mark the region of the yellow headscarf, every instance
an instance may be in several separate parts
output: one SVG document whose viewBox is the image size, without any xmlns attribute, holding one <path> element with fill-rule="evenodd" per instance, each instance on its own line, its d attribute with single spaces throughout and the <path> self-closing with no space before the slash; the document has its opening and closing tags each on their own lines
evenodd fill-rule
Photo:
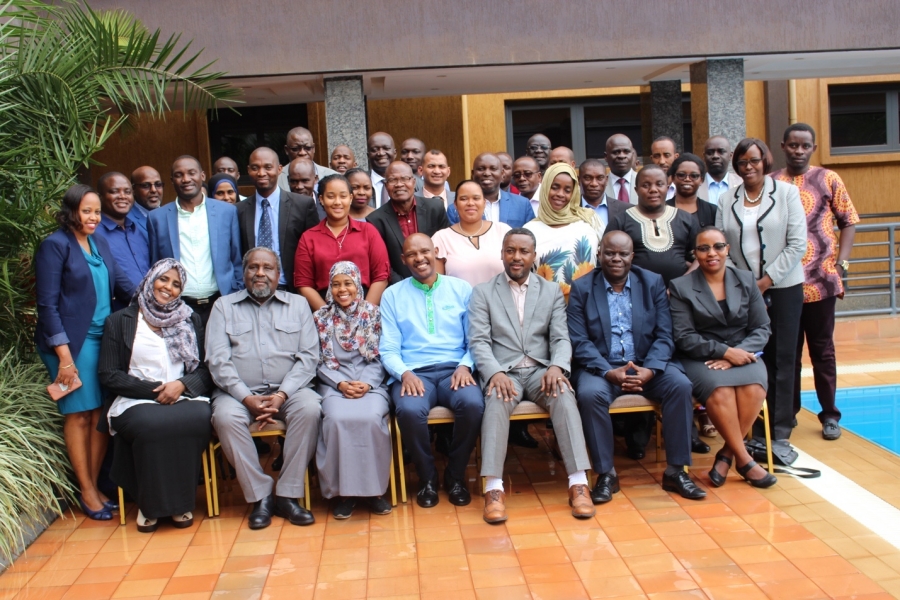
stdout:
<svg viewBox="0 0 900 600">
<path fill-rule="evenodd" d="M 580 221 L 586 222 L 599 232 L 603 230 L 603 226 L 593 209 L 581 207 L 581 194 L 577 174 L 571 166 L 565 163 L 557 163 L 550 166 L 544 173 L 540 190 L 538 220 L 550 226 L 565 225 Z M 568 205 L 559 210 L 554 209 L 549 200 L 549 196 L 552 184 L 555 178 L 562 173 L 569 175 L 575 184 Z"/>
</svg>

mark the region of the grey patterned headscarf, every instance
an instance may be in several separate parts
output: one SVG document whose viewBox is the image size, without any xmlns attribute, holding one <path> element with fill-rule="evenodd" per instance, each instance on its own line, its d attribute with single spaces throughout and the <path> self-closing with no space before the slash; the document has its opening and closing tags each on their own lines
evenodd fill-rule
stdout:
<svg viewBox="0 0 900 600">
<path fill-rule="evenodd" d="M 199 350 L 195 331 L 190 319 L 193 310 L 179 296 L 165 304 L 159 303 L 153 293 L 153 285 L 161 275 L 172 269 L 176 269 L 182 281 L 182 289 L 187 283 L 187 275 L 182 265 L 174 259 L 167 258 L 159 261 L 151 268 L 139 285 L 135 295 L 145 320 L 154 327 L 160 328 L 170 357 L 173 362 L 183 362 L 186 374 L 193 372 L 199 366 Z"/>
</svg>

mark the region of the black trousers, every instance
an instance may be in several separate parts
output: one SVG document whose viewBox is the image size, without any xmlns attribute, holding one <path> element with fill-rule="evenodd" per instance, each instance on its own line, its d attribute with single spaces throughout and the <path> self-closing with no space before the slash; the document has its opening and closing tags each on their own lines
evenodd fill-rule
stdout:
<svg viewBox="0 0 900 600">
<path fill-rule="evenodd" d="M 789 439 L 792 431 L 796 360 L 797 356 L 797 342 L 803 305 L 803 295 L 802 284 L 785 288 L 770 288 L 766 294 L 772 300 L 768 310 L 772 332 L 762 357 L 768 372 L 768 390 L 766 399 L 769 413 L 771 434 L 773 439 Z M 757 420 L 753 430 L 755 437 L 764 437 L 763 423 Z"/>
<path fill-rule="evenodd" d="M 821 409 L 818 415 L 820 422 L 830 419 L 840 421 L 841 413 L 836 406 L 836 360 L 833 336 L 835 322 L 836 296 L 818 301 L 803 304 L 797 345 L 793 410 L 795 415 L 801 410 L 801 384 L 802 352 L 805 339 L 813 369 L 815 389 Z"/>
<path fill-rule="evenodd" d="M 183 296 L 182 300 L 187 304 L 200 316 L 202 323 L 205 329 L 207 323 L 214 303 L 221 295 L 218 291 L 214 294 L 207 298 L 200 299 Z"/>
</svg>

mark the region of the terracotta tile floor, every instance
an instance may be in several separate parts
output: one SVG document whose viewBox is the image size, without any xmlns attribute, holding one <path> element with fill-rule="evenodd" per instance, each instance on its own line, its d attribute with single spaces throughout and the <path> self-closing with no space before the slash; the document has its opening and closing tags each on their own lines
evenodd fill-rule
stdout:
<svg viewBox="0 0 900 600">
<path fill-rule="evenodd" d="M 361 509 L 348 521 L 335 521 L 320 497 L 313 501 L 317 524 L 303 529 L 277 519 L 269 529 L 251 532 L 246 526 L 247 509 L 235 486 L 221 491 L 221 517 L 204 518 L 205 499 L 200 488 L 194 526 L 181 531 L 164 524 L 152 535 L 139 534 L 134 527 L 135 506 L 128 505 L 128 524 L 90 522 L 77 513 L 56 521 L 0 578 L 0 599 L 97 599 L 115 598 L 252 599 L 404 598 L 451 599 L 704 598 L 722 599 L 879 598 L 900 597 L 900 551 L 794 479 L 782 476 L 777 487 L 761 492 L 744 484 L 733 472 L 724 488 L 709 488 L 706 474 L 713 455 L 695 455 L 694 475 L 710 494 L 704 502 L 690 502 L 662 491 L 659 482 L 664 465 L 653 462 L 653 453 L 640 463 L 616 456 L 623 491 L 587 521 L 573 520 L 566 505 L 564 470 L 544 445 L 533 451 L 511 448 L 507 462 L 509 522 L 493 527 L 482 522 L 480 496 L 464 509 L 451 506 L 444 495 L 438 507 L 425 511 L 413 503 L 398 506 L 390 516 L 371 517 Z M 815 416 L 805 411 L 792 440 L 803 450 L 900 508 L 900 459 L 847 432 L 838 442 L 823 442 Z M 900 338 L 872 341 L 842 340 L 837 351 L 841 365 L 900 359 Z M 841 376 L 841 387 L 900 382 L 900 372 Z M 474 464 L 469 470 L 471 488 L 477 487 Z M 531 429 L 546 438 L 545 429 Z"/>
</svg>

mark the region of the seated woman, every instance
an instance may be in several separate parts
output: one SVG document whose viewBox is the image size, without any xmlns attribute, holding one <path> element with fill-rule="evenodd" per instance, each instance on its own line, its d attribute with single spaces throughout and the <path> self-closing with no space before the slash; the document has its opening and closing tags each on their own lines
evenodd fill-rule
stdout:
<svg viewBox="0 0 900 600">
<path fill-rule="evenodd" d="M 347 179 L 351 187 L 352 197 L 350 209 L 350 216 L 355 219 L 364 221 L 368 215 L 376 209 L 371 204 L 373 196 L 373 189 L 371 179 L 369 175 L 365 170 L 358 168 L 354 168 L 346 171 L 344 175 Z"/>
<path fill-rule="evenodd" d="M 327 304 L 314 313 L 320 344 L 317 391 L 322 397 L 323 416 L 316 455 L 320 487 L 324 498 L 339 498 L 332 514 L 338 519 L 349 518 L 359 498 L 367 499 L 372 514 L 384 515 L 391 512 L 392 506 L 383 496 L 387 489 L 392 451 L 388 425 L 389 411 L 389 393 L 384 383 L 385 372 L 381 364 L 378 351 L 381 328 L 379 308 L 364 300 L 359 268 L 351 262 L 341 261 L 331 268 Z"/>
<path fill-rule="evenodd" d="M 226 173 L 219 173 L 210 178 L 207 185 L 210 196 L 218 200 L 231 204 L 235 204 L 240 200 L 240 196 L 236 180 L 230 175 Z"/>
<path fill-rule="evenodd" d="M 201 455 L 209 444 L 211 411 L 207 395 L 213 384 L 204 360 L 204 332 L 201 319 L 180 297 L 187 280 L 184 268 L 175 259 L 162 259 L 153 266 L 142 281 L 130 306 L 111 315 L 106 322 L 98 370 L 100 382 L 115 398 L 108 410 L 109 430 L 114 435 L 115 453 L 110 475 L 113 481 L 135 499 L 139 507 L 137 525 L 139 531 L 148 533 L 157 530 L 159 518 L 170 516 L 176 528 L 186 528 L 192 524 L 198 478 L 201 470 Z"/>
<path fill-rule="evenodd" d="M 698 191 L 706 176 L 706 168 L 702 158 L 690 153 L 682 153 L 670 166 L 667 174 L 675 184 L 675 196 L 665 202 L 669 206 L 674 207 L 692 215 L 698 229 L 715 224 L 717 206 L 698 196 Z"/>
<path fill-rule="evenodd" d="M 523 226 L 534 233 L 537 241 L 535 266 L 538 274 L 548 280 L 559 284 L 567 301 L 572 282 L 579 277 L 592 272 L 596 264 L 599 242 L 605 229 L 592 209 L 581 207 L 581 196 L 576 171 L 566 163 L 556 163 L 548 168 L 544 175 L 540 190 L 540 204 L 537 218 Z"/>
<path fill-rule="evenodd" d="M 329 272 L 333 265 L 341 261 L 348 261 L 358 265 L 362 286 L 360 290 L 370 304 L 378 305 L 390 275 L 390 264 L 386 247 L 378 231 L 372 224 L 351 218 L 350 213 L 352 194 L 350 184 L 344 176 L 335 174 L 326 177 L 318 183 L 318 199 L 327 215 L 320 223 L 302 234 L 295 255 L 294 283 L 300 294 L 304 296 L 314 312 L 326 305 L 325 297 L 330 288 Z"/>
<path fill-rule="evenodd" d="M 436 269 L 439 273 L 463 279 L 473 286 L 483 283 L 504 271 L 501 255 L 503 236 L 511 229 L 506 223 L 483 220 L 485 208 L 485 199 L 480 185 L 468 179 L 457 185 L 454 204 L 459 216 L 460 222 L 435 233 L 432 238 L 435 247 Z"/>
<path fill-rule="evenodd" d="M 695 251 L 700 268 L 670 282 L 669 289 L 676 353 L 693 385 L 694 398 L 705 405 L 710 418 L 726 444 L 717 454 L 709 476 L 714 487 L 724 485 L 728 470 L 735 459 L 738 473 L 754 486 L 764 488 L 775 484 L 778 480 L 753 461 L 742 440 L 754 423 L 765 400 L 768 383 L 765 364 L 758 357 L 770 337 L 770 325 L 765 304 L 752 273 L 726 265 L 729 249 L 725 234 L 715 227 L 706 227 L 697 235 Z"/>
</svg>

